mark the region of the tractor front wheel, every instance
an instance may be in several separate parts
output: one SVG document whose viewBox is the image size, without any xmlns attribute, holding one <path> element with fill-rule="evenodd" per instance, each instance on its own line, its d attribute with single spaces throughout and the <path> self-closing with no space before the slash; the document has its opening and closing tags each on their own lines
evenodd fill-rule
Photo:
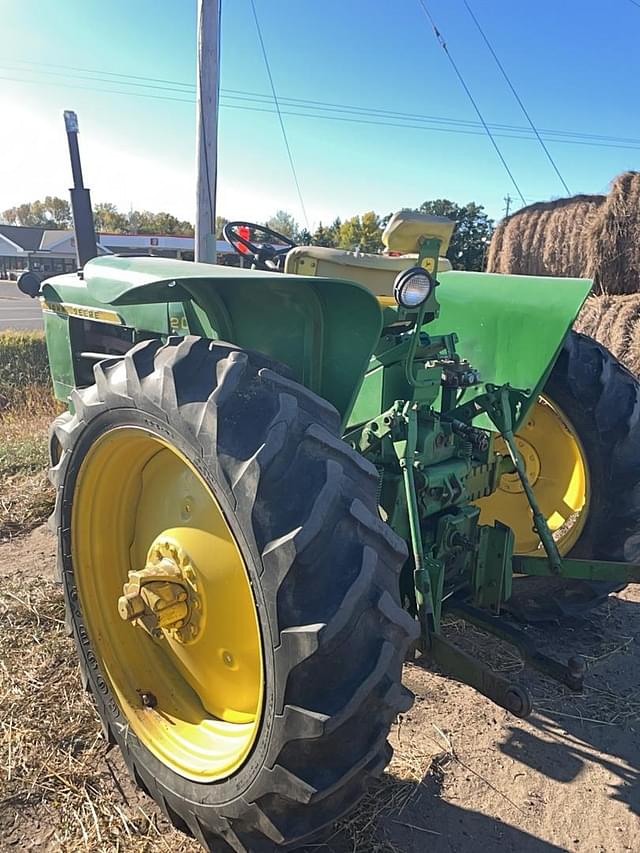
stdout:
<svg viewBox="0 0 640 853">
<path fill-rule="evenodd" d="M 85 684 L 92 693 L 107 736 L 121 748 L 132 777 L 162 808 L 177 827 L 195 836 L 206 849 L 257 852 L 292 848 L 331 825 L 360 798 L 369 779 L 381 772 L 391 756 L 386 737 L 395 715 L 411 705 L 411 695 L 401 684 L 402 662 L 418 626 L 399 606 L 398 575 L 407 553 L 404 543 L 378 518 L 376 470 L 338 439 L 339 417 L 331 406 L 290 379 L 283 368 L 264 357 L 221 343 L 189 337 L 139 343 L 122 358 L 100 362 L 95 369 L 95 386 L 73 394 L 74 414 L 60 417 L 53 426 L 51 478 L 57 489 L 55 520 L 65 598 Z"/>
</svg>

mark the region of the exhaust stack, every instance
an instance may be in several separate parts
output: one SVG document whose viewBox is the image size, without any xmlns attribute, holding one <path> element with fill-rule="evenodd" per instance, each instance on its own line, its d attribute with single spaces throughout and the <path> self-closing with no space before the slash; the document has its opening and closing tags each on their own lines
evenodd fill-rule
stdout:
<svg viewBox="0 0 640 853">
<path fill-rule="evenodd" d="M 98 255 L 97 244 L 89 189 L 84 188 L 78 141 L 77 135 L 79 131 L 77 114 L 73 111 L 64 110 L 64 116 L 65 126 L 67 135 L 73 180 L 73 186 L 70 190 L 71 205 L 75 236 L 77 261 L 80 270 L 86 262 Z"/>
</svg>

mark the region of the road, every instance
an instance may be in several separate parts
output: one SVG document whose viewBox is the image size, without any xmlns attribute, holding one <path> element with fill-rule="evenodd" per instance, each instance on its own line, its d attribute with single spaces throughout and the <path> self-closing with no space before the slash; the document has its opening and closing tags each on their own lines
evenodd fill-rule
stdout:
<svg viewBox="0 0 640 853">
<path fill-rule="evenodd" d="M 39 330 L 43 329 L 42 311 L 38 300 L 27 296 L 18 291 L 16 283 L 0 281 L 0 331 L 9 329 L 24 330 Z"/>
</svg>

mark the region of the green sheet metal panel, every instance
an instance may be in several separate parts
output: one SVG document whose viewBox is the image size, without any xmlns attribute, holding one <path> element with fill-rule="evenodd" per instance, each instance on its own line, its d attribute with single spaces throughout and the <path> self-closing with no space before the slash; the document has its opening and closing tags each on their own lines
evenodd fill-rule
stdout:
<svg viewBox="0 0 640 853">
<path fill-rule="evenodd" d="M 191 299 L 201 310 L 195 331 L 200 334 L 203 327 L 206 334 L 261 352 L 289 366 L 298 380 L 333 404 L 346 422 L 370 358 L 379 339 L 382 326 L 382 311 L 376 298 L 363 287 L 355 283 L 156 258 L 102 257 L 91 261 L 84 267 L 82 280 L 69 281 L 69 288 L 58 285 L 61 299 L 71 298 L 80 304 L 99 305 L 117 312 L 127 324 L 140 328 L 138 318 L 150 304 L 187 302 Z"/>
<path fill-rule="evenodd" d="M 436 292 L 441 308 L 439 318 L 424 328 L 431 334 L 457 333 L 459 337 L 458 352 L 480 371 L 482 380 L 498 384 L 509 383 L 514 387 L 540 392 L 566 336 L 591 289 L 591 281 L 583 279 L 491 274 L 456 271 L 448 271 L 439 275 L 440 286 Z M 464 400 L 471 398 L 474 392 L 470 389 Z"/>
<path fill-rule="evenodd" d="M 69 317 L 46 310 L 43 315 L 48 357 L 49 365 L 55 396 L 58 400 L 66 401 L 75 385 L 74 368 L 74 362 L 69 333 Z"/>
</svg>

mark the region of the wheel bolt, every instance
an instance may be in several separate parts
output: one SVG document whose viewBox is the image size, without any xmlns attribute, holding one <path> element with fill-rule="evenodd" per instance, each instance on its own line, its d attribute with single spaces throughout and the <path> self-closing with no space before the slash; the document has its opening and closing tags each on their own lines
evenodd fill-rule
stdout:
<svg viewBox="0 0 640 853">
<path fill-rule="evenodd" d="M 150 692 L 142 692 L 141 695 L 141 700 L 143 707 L 151 709 L 155 708 L 158 704 L 156 696 Z"/>
</svg>

